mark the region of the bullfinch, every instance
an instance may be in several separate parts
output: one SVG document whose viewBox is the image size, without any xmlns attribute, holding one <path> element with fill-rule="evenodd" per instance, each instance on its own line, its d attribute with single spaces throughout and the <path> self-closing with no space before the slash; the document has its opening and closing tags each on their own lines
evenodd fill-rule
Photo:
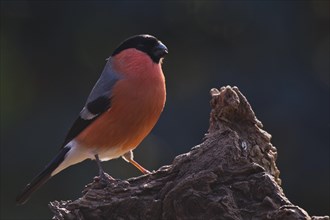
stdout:
<svg viewBox="0 0 330 220">
<path fill-rule="evenodd" d="M 133 36 L 122 42 L 114 51 L 107 61 L 103 71 L 88 97 L 86 102 L 79 115 L 68 132 L 58 153 L 48 165 L 25 188 L 16 200 L 17 204 L 24 204 L 30 197 L 32 193 L 38 189 L 52 177 L 64 169 L 72 165 L 80 162 L 86 159 L 95 159 L 98 165 L 101 178 L 110 178 L 103 172 L 100 162 L 120 157 L 131 163 L 144 173 L 150 173 L 133 159 L 133 154 L 132 150 L 136 148 L 152 129 L 156 123 L 165 105 L 166 95 L 165 80 L 162 69 L 162 61 L 164 56 L 168 53 L 168 49 L 163 43 L 153 36 L 144 34 Z"/>
</svg>

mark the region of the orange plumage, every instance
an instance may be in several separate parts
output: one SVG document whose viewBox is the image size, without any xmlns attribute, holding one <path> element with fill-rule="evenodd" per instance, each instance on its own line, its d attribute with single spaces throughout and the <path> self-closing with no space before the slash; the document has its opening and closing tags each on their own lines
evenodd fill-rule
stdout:
<svg viewBox="0 0 330 220">
<path fill-rule="evenodd" d="M 122 156 L 127 161 L 131 163 L 143 173 L 148 173 L 150 172 L 133 160 L 133 151 L 150 132 L 156 123 L 164 107 L 166 96 L 165 81 L 161 66 L 163 57 L 167 54 L 167 50 L 166 46 L 153 36 L 147 35 L 136 35 L 122 42 L 112 54 L 108 60 L 102 73 L 87 99 L 86 103 L 83 108 L 78 117 L 69 131 L 59 152 L 47 166 L 43 171 L 38 174 L 17 198 L 17 204 L 23 204 L 28 200 L 31 194 L 47 182 L 50 178 L 69 166 L 80 162 L 86 159 L 95 159 L 99 167 L 100 176 L 103 181 L 107 181 L 107 177 L 104 173 L 99 160 L 108 160 Z"/>
<path fill-rule="evenodd" d="M 113 89 L 111 103 L 111 108 L 95 121 L 80 134 L 77 136 L 76 141 L 83 146 L 96 148 L 102 160 L 102 152 L 108 151 L 110 147 L 114 149 L 119 156 L 136 147 L 149 133 L 156 123 L 164 107 L 166 97 L 165 82 L 164 76 L 160 64 L 155 63 L 144 53 L 135 49 L 127 49 L 119 54 L 112 60 L 113 64 L 113 68 L 115 72 L 119 72 L 124 76 L 116 84 Z"/>
</svg>

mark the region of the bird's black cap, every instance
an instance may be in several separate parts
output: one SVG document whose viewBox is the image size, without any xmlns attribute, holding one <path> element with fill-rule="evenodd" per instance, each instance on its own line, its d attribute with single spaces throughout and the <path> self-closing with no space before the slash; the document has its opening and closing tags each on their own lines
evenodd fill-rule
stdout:
<svg viewBox="0 0 330 220">
<path fill-rule="evenodd" d="M 134 48 L 143 52 L 149 55 L 153 62 L 158 63 L 160 62 L 160 59 L 164 57 L 168 52 L 168 50 L 166 46 L 160 41 L 155 37 L 150 35 L 144 34 L 142 35 L 136 35 L 129 38 L 122 42 L 112 54 L 112 56 L 114 56 L 122 51 L 126 49 L 133 48 Z"/>
</svg>

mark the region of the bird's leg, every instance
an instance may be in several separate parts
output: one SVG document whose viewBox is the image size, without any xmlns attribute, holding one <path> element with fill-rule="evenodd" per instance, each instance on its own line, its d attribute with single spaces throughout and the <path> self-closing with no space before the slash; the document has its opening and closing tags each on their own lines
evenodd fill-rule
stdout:
<svg viewBox="0 0 330 220">
<path fill-rule="evenodd" d="M 136 167 L 138 169 L 144 174 L 150 174 L 151 172 L 146 169 L 138 163 L 133 159 L 134 157 L 133 153 L 134 152 L 130 151 L 128 152 L 123 155 L 122 154 L 122 158 L 126 161 L 130 163 Z"/>
<path fill-rule="evenodd" d="M 95 154 L 95 159 L 97 163 L 99 170 L 99 176 L 101 180 L 102 181 L 108 183 L 110 179 L 111 180 L 114 180 L 111 176 L 105 173 L 101 165 L 101 162 L 99 158 L 98 154 Z"/>
</svg>

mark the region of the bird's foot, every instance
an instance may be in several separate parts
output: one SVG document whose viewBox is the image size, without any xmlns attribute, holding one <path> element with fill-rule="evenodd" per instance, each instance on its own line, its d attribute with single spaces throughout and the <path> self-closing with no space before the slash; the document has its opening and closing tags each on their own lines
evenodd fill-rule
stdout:
<svg viewBox="0 0 330 220">
<path fill-rule="evenodd" d="M 114 183 L 115 179 L 108 174 L 104 172 L 100 172 L 99 176 L 94 177 L 94 180 L 98 182 L 102 185 L 104 186 L 108 186 Z"/>
</svg>

